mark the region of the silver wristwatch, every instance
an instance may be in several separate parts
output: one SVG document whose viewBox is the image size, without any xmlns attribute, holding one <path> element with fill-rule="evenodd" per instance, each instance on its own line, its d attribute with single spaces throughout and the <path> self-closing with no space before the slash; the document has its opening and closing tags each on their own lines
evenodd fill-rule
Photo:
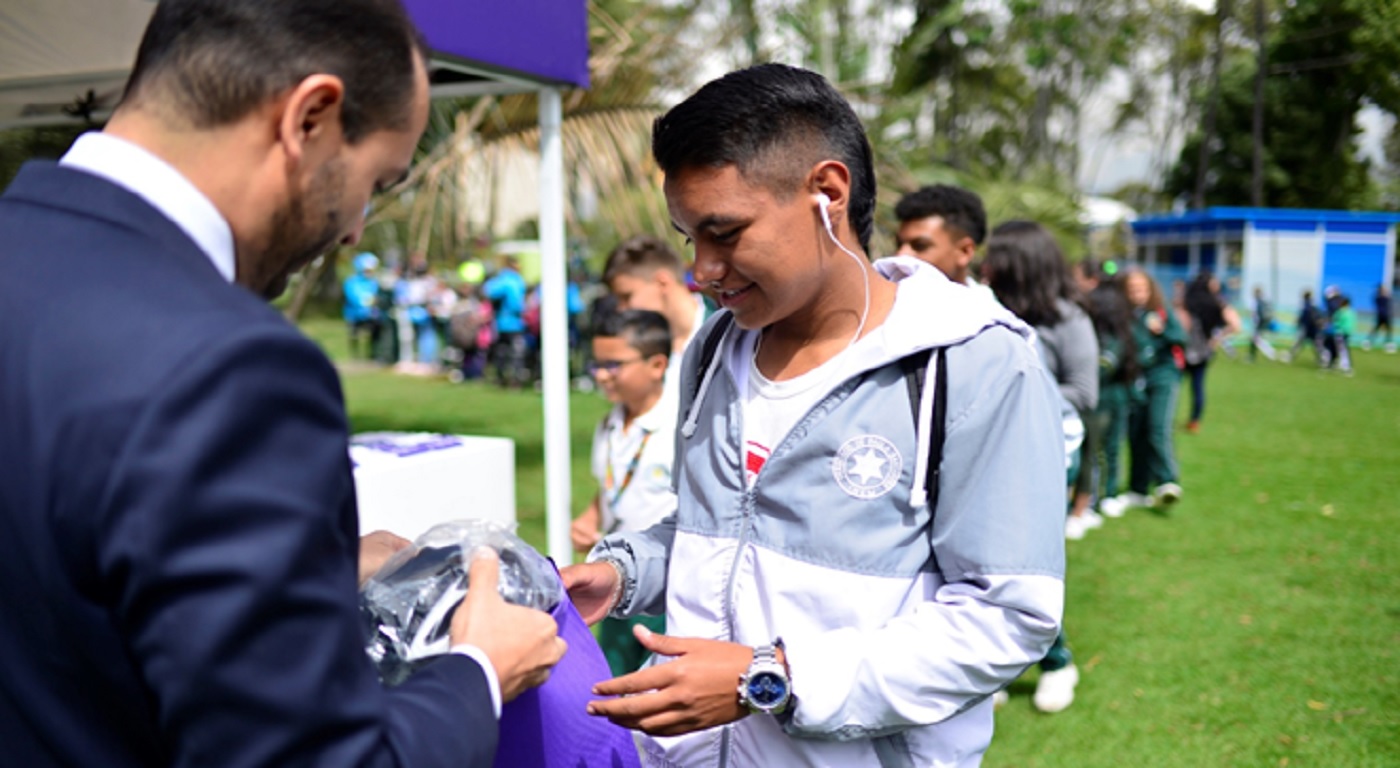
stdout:
<svg viewBox="0 0 1400 768">
<path fill-rule="evenodd" d="M 746 672 L 740 676 L 738 689 L 739 703 L 755 714 L 781 714 L 788 708 L 791 698 L 791 685 L 787 670 L 777 659 L 776 649 L 783 646 L 780 638 L 773 643 L 755 647 L 752 661 Z"/>
</svg>

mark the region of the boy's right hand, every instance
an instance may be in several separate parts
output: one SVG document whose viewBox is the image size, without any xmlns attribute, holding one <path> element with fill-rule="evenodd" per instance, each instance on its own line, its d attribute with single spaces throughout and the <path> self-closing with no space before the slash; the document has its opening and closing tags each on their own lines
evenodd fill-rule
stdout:
<svg viewBox="0 0 1400 768">
<path fill-rule="evenodd" d="M 612 566 L 604 561 L 567 566 L 560 570 L 563 584 L 581 617 L 590 626 L 605 618 L 613 607 L 612 603 L 618 589 L 618 571 Z"/>
<path fill-rule="evenodd" d="M 452 645 L 466 643 L 480 648 L 490 661 L 497 675 L 503 702 L 511 701 L 525 691 L 544 683 L 567 649 L 567 643 L 558 636 L 558 626 L 553 617 L 543 611 L 506 603 L 498 592 L 499 559 L 494 550 L 483 548 L 473 553 L 468 575 L 469 593 L 455 609 L 450 628 Z"/>
</svg>

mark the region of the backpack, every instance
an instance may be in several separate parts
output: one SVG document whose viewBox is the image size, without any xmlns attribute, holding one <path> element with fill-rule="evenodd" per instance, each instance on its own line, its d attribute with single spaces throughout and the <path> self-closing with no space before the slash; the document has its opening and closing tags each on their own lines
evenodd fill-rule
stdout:
<svg viewBox="0 0 1400 768">
<path fill-rule="evenodd" d="M 937 373 L 934 394 L 934 412 L 937 416 L 932 425 L 925 482 L 928 509 L 935 510 L 937 505 L 941 464 L 946 434 L 946 419 L 945 415 L 947 399 L 946 347 L 918 351 L 898 360 L 908 391 L 913 421 L 917 424 L 928 362 L 931 355 L 937 354 Z M 690 395 L 690 407 L 694 409 L 704 373 L 712 365 L 724 336 L 733 322 L 733 314 L 726 312 L 719 318 L 701 345 L 697 371 L 701 373 L 692 384 Z"/>
<path fill-rule="evenodd" d="M 1204 329 L 1204 322 L 1193 314 L 1188 332 L 1188 342 L 1184 351 L 1184 361 L 1186 365 L 1194 366 L 1205 364 L 1212 356 L 1212 350 Z"/>
</svg>

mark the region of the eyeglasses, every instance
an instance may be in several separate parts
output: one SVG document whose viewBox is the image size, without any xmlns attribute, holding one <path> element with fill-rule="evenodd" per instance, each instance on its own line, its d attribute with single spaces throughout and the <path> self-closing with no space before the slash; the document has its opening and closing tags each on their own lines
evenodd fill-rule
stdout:
<svg viewBox="0 0 1400 768">
<path fill-rule="evenodd" d="M 595 375 L 601 372 L 605 372 L 611 375 L 616 375 L 622 367 L 629 364 L 644 361 L 643 357 L 639 357 L 626 360 L 596 360 L 589 363 L 588 368 L 589 373 Z"/>
</svg>

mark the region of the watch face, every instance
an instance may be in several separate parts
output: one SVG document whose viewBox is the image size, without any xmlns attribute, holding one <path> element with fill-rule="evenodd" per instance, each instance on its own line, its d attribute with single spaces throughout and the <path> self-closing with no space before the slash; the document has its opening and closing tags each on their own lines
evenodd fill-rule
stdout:
<svg viewBox="0 0 1400 768">
<path fill-rule="evenodd" d="M 778 705 L 786 698 L 788 690 L 788 683 L 779 675 L 772 672 L 762 671 L 752 676 L 747 683 L 747 689 L 748 699 L 756 706 L 765 708 Z"/>
</svg>

